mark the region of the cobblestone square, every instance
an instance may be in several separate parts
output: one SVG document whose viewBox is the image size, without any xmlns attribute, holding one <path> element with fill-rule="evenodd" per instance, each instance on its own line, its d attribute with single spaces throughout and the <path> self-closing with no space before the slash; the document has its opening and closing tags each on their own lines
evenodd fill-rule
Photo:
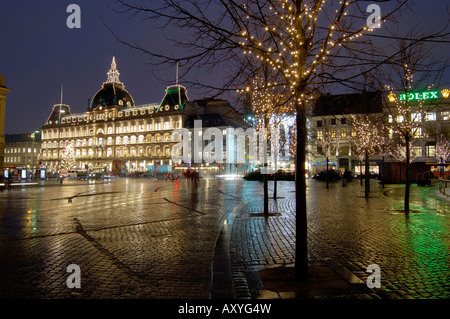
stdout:
<svg viewBox="0 0 450 319">
<path fill-rule="evenodd" d="M 277 213 L 267 219 L 260 217 L 263 207 L 262 183 L 237 179 L 201 179 L 197 184 L 186 180 L 176 181 L 123 178 L 104 183 L 68 182 L 62 185 L 14 188 L 0 192 L 0 298 L 74 298 L 93 299 L 102 298 L 139 299 L 144 298 L 185 299 L 213 299 L 218 290 L 232 298 L 258 298 L 253 277 L 258 269 L 280 266 L 292 266 L 295 262 L 295 195 L 293 182 L 278 182 L 278 200 L 269 200 L 270 212 Z M 369 200 L 362 197 L 363 188 L 356 181 L 346 187 L 335 183 L 328 189 L 320 182 L 308 179 L 308 246 L 310 263 L 325 262 L 343 267 L 365 283 L 369 274 L 365 271 L 370 264 L 380 265 L 382 287 L 373 289 L 370 295 L 356 297 L 385 298 L 416 298 L 427 299 L 450 298 L 449 239 L 449 202 L 438 197 L 436 187 L 413 187 L 411 202 L 413 212 L 407 215 L 400 211 L 403 187 L 396 185 L 380 186 L 374 182 Z M 79 265 L 81 272 L 81 288 L 69 289 L 66 282 L 70 274 L 66 268 L 72 264 Z M 218 283 L 218 270 L 229 273 L 229 282 Z"/>
</svg>

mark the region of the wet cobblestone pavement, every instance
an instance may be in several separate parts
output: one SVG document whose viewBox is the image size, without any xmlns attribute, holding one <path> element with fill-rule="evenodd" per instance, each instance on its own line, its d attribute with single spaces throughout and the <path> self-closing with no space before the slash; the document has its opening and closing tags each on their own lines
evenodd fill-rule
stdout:
<svg viewBox="0 0 450 319">
<path fill-rule="evenodd" d="M 310 263 L 326 262 L 344 267 L 365 283 L 369 275 L 366 268 L 373 263 L 379 265 L 381 270 L 381 288 L 374 288 L 370 295 L 365 294 L 362 298 L 414 298 L 429 299 L 450 297 L 450 203 L 439 198 L 436 187 L 424 188 L 412 186 L 411 203 L 412 212 L 408 214 L 401 212 L 403 205 L 404 188 L 398 185 L 389 185 L 383 188 L 373 181 L 370 199 L 364 199 L 363 189 L 358 182 L 349 183 L 347 188 L 335 183 L 328 190 L 323 183 L 316 181 L 308 181 L 308 250 Z M 281 198 L 276 201 L 272 200 L 270 212 L 281 212 L 281 217 L 272 217 L 266 222 L 264 218 L 251 217 L 248 212 L 263 211 L 261 200 L 256 199 L 247 203 L 242 215 L 235 221 L 231 246 L 235 272 L 251 281 L 252 270 L 277 265 L 289 265 L 294 261 L 295 205 L 294 196 L 290 190 L 283 187 L 277 192 Z M 257 296 L 256 292 L 249 290 L 240 293 L 237 297 Z M 351 295 L 338 297 L 359 298 Z M 259 288 L 257 283 L 255 289 Z M 338 296 L 327 296 L 333 298 Z"/>
<path fill-rule="evenodd" d="M 71 183 L 41 187 L 17 188 L 0 193 L 0 298 L 214 298 L 214 260 L 219 236 L 226 230 L 225 248 L 229 248 L 229 257 L 231 277 L 234 288 L 226 295 L 238 298 L 256 297 L 253 287 L 254 270 L 275 265 L 290 265 L 294 264 L 295 228 L 295 196 L 293 182 L 279 182 L 278 200 L 270 200 L 270 210 L 281 214 L 266 220 L 254 213 L 262 213 L 262 183 L 239 180 L 202 179 L 196 186 L 187 181 L 171 182 L 142 179 L 117 179 L 107 183 L 84 184 Z M 450 298 L 450 292 L 450 231 L 449 203 L 437 197 L 436 188 L 413 188 L 411 205 L 413 212 L 407 215 L 399 211 L 402 206 L 402 187 L 373 185 L 370 199 L 363 198 L 359 184 L 350 182 L 346 188 L 334 183 L 328 190 L 318 181 L 308 181 L 308 233 L 310 262 L 325 261 L 343 266 L 365 282 L 367 265 L 376 263 L 380 266 L 382 287 L 373 291 L 370 298 Z M 81 289 L 68 289 L 66 282 L 68 277 L 67 268 L 70 264 L 78 264 L 81 270 Z"/>
</svg>

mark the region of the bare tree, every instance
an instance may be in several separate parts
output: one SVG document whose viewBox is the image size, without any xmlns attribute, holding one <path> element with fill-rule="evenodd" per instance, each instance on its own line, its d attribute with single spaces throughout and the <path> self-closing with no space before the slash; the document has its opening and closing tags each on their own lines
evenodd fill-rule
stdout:
<svg viewBox="0 0 450 319">
<path fill-rule="evenodd" d="M 389 91 L 390 102 L 386 101 L 386 108 L 389 118 L 389 123 L 394 135 L 397 135 L 399 143 L 405 148 L 405 152 L 399 152 L 405 155 L 405 185 L 404 212 L 410 212 L 409 203 L 411 179 L 412 145 L 415 136 L 421 135 L 422 130 L 425 126 L 427 113 L 432 111 L 436 104 L 427 99 L 428 95 L 432 96 L 431 91 L 439 85 L 439 81 L 446 67 L 446 61 L 440 61 L 432 54 L 432 47 L 428 46 L 424 43 L 409 39 L 399 39 L 397 43 L 400 53 L 396 59 L 392 59 L 390 66 L 391 74 L 386 82 L 394 84 L 385 85 Z M 415 94 L 421 91 L 420 96 Z"/>
</svg>

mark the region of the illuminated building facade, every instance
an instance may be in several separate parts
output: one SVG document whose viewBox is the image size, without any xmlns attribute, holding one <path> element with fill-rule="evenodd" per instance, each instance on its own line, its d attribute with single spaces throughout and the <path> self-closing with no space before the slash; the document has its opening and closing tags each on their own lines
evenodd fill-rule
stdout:
<svg viewBox="0 0 450 319">
<path fill-rule="evenodd" d="M 310 130 L 308 148 L 310 169 L 313 174 L 326 169 L 325 153 L 318 140 L 328 138 L 333 145 L 333 150 L 329 160 L 329 168 L 342 171 L 348 170 L 357 175 L 364 173 L 364 164 L 355 153 L 355 147 L 350 140 L 357 133 L 350 120 L 351 116 L 356 114 L 375 113 L 380 114 L 388 129 L 387 138 L 395 141 L 394 122 L 403 123 L 402 115 L 396 114 L 397 106 L 395 101 L 409 101 L 411 121 L 420 121 L 420 126 L 412 132 L 411 143 L 412 162 L 411 167 L 411 178 L 412 182 L 429 177 L 430 170 L 438 170 L 438 165 L 431 165 L 440 161 L 449 162 L 450 158 L 440 160 L 436 150 L 438 138 L 450 139 L 450 93 L 448 89 L 431 91 L 384 95 L 378 92 L 369 92 L 353 94 L 331 95 L 323 95 L 314 106 L 308 120 Z M 370 159 L 370 172 L 376 174 L 383 174 L 386 183 L 404 182 L 405 162 L 388 154 L 383 157 L 379 154 L 374 154 Z M 441 168 L 444 174 L 449 174 L 449 166 L 445 166 Z M 421 103 L 421 115 L 418 110 Z"/>
<path fill-rule="evenodd" d="M 5 115 L 6 101 L 6 97 L 7 93 L 11 91 L 11 90 L 6 87 L 3 75 L 0 75 L 0 172 L 3 172 L 4 164 L 4 159 L 5 137 L 4 133 L 5 123 Z"/>
<path fill-rule="evenodd" d="M 40 134 L 36 133 L 32 134 L 10 134 L 5 136 L 6 145 L 5 146 L 5 168 L 9 168 L 12 172 L 14 170 L 27 169 L 31 172 L 37 167 L 39 166 L 39 158 L 41 141 Z"/>
<path fill-rule="evenodd" d="M 182 127 L 190 114 L 186 89 L 181 86 L 172 86 L 167 89 L 163 101 L 159 103 L 136 106 L 132 97 L 120 81 L 115 58 L 113 58 L 111 68 L 107 74 L 107 80 L 93 97 L 86 113 L 72 114 L 69 106 L 64 104 L 55 105 L 49 117 L 42 127 L 42 148 L 41 155 L 42 167 L 52 171 L 59 171 L 62 152 L 71 142 L 74 146 L 77 168 L 103 171 L 115 173 L 138 171 L 143 172 L 152 167 L 158 165 L 172 166 L 171 148 L 175 142 L 170 137 L 173 129 Z"/>
<path fill-rule="evenodd" d="M 225 100 L 209 100 L 189 101 L 186 88 L 180 85 L 168 86 L 164 97 L 160 103 L 149 104 L 136 106 L 132 97 L 120 81 L 115 58 L 113 58 L 111 68 L 107 74 L 107 80 L 99 91 L 94 95 L 86 112 L 79 114 L 72 114 L 69 106 L 64 104 L 55 105 L 50 115 L 42 127 L 41 168 L 45 168 L 49 171 L 59 171 L 61 167 L 61 159 L 62 153 L 67 146 L 73 144 L 77 169 L 84 169 L 115 174 L 122 174 L 138 172 L 142 173 L 161 172 L 171 171 L 176 168 L 186 167 L 186 163 L 174 163 L 171 158 L 172 147 L 180 140 L 171 140 L 173 129 L 192 128 L 193 119 L 202 119 L 205 127 L 230 125 L 239 126 L 242 115 L 236 112 Z M 219 165 L 207 165 L 217 170 Z M 226 117 L 234 119 L 231 123 Z M 204 167 L 199 163 L 198 168 Z"/>
</svg>

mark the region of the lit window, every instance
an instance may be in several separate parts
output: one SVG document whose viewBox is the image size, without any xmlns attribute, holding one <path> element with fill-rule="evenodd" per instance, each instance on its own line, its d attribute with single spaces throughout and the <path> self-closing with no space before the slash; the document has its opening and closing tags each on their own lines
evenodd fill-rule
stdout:
<svg viewBox="0 0 450 319">
<path fill-rule="evenodd" d="M 435 157 L 436 153 L 436 145 L 426 145 L 426 156 L 429 157 Z"/>
<path fill-rule="evenodd" d="M 418 138 L 422 137 L 422 129 L 420 128 L 415 129 L 417 130 L 413 130 L 413 136 L 414 138 Z"/>
<path fill-rule="evenodd" d="M 434 112 L 427 112 L 426 116 L 426 120 L 429 121 L 435 121 L 436 119 L 436 113 Z"/>
<path fill-rule="evenodd" d="M 323 137 L 323 132 L 321 131 L 317 131 L 317 139 L 322 139 Z"/>
<path fill-rule="evenodd" d="M 331 138 L 336 138 L 336 132 L 337 131 L 333 130 L 331 132 Z"/>
<path fill-rule="evenodd" d="M 420 146 L 413 146 L 412 148 L 412 152 L 414 157 L 422 157 L 422 147 Z"/>
<path fill-rule="evenodd" d="M 422 113 L 416 112 L 418 113 L 412 113 L 411 116 L 411 121 L 414 122 L 421 122 L 422 120 Z"/>
<path fill-rule="evenodd" d="M 446 121 L 449 120 L 450 120 L 450 111 L 444 111 L 442 112 L 441 113 L 441 119 Z"/>
<path fill-rule="evenodd" d="M 347 132 L 345 130 L 341 130 L 340 135 L 343 139 L 344 138 L 347 136 Z"/>
</svg>

